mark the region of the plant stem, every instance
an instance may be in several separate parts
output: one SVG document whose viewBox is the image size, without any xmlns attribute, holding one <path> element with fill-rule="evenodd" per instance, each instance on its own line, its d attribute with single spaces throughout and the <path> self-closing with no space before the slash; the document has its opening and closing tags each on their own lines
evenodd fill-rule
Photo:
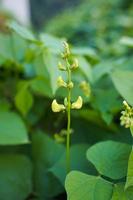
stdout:
<svg viewBox="0 0 133 200">
<path fill-rule="evenodd" d="M 68 103 L 67 108 L 67 121 L 68 119 L 67 124 L 67 134 L 66 149 L 66 173 L 69 173 L 70 169 L 70 134 L 71 118 L 71 90 L 72 89 L 68 88 L 68 95 L 67 99 Z M 72 82 L 71 81 L 71 73 L 68 62 L 67 61 L 67 65 L 68 79 L 68 83 Z"/>
</svg>

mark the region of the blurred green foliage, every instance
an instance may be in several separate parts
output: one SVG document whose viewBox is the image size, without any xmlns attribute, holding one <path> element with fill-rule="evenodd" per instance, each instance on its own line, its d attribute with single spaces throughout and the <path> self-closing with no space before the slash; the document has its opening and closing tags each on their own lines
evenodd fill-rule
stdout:
<svg viewBox="0 0 133 200">
<path fill-rule="evenodd" d="M 125 181 L 127 174 L 127 167 L 131 169 L 131 163 L 128 167 L 128 159 L 131 149 L 132 138 L 129 130 L 120 127 L 119 122 L 120 112 L 122 108 L 122 100 L 126 99 L 129 104 L 133 105 L 133 65 L 132 50 L 133 46 L 132 37 L 133 32 L 132 19 L 133 10 L 130 1 L 113 1 L 97 0 L 84 3 L 77 8 L 66 12 L 50 22 L 46 28 L 47 32 L 54 34 L 55 36 L 45 33 L 36 34 L 26 28 L 21 26 L 15 22 L 8 23 L 8 29 L 0 32 L 0 151 L 0 178 L 0 196 L 1 200 L 19 200 L 30 199 L 42 200 L 65 199 L 64 181 L 66 176 L 65 169 L 65 144 L 60 144 L 54 139 L 54 135 L 59 133 L 66 128 L 66 117 L 63 113 L 57 114 L 52 113 L 51 108 L 51 103 L 55 95 L 61 100 L 66 96 L 64 90 L 58 90 L 56 82 L 60 72 L 57 67 L 62 47 L 62 38 L 65 37 L 71 41 L 71 49 L 72 53 L 79 61 L 79 68 L 74 74 L 72 78 L 76 86 L 72 95 L 73 100 L 77 99 L 78 94 L 82 96 L 84 100 L 84 105 L 82 110 L 72 112 L 72 127 L 73 131 L 72 135 L 71 154 L 71 169 L 83 172 L 73 172 L 66 178 L 66 189 L 70 200 L 76 200 L 87 191 L 90 191 L 90 199 L 100 200 L 112 200 L 125 198 L 125 200 L 132 200 L 132 189 L 125 193 L 124 189 Z M 85 80 L 91 90 L 91 96 L 86 96 L 79 84 Z M 84 182 L 80 193 L 79 189 L 71 187 L 77 185 L 80 189 L 81 180 Z M 95 198 L 93 199 L 94 191 L 97 191 Z M 133 176 L 130 169 L 128 175 Z M 116 194 L 124 196 L 117 198 Z M 132 182 L 126 184 L 133 186 Z M 105 196 L 100 196 L 102 192 Z M 87 159 L 85 155 L 87 150 Z"/>
</svg>

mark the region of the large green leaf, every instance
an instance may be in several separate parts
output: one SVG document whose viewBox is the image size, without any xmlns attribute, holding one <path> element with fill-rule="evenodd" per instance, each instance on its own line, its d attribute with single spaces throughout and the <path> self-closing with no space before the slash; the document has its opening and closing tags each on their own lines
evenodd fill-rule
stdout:
<svg viewBox="0 0 133 200">
<path fill-rule="evenodd" d="M 65 183 L 65 187 L 67 192 L 68 200 L 106 200 L 110 200 L 112 195 L 113 188 L 111 183 L 108 182 L 100 177 L 92 176 L 76 171 L 72 171 L 67 175 Z"/>
<path fill-rule="evenodd" d="M 132 93 L 133 89 L 133 72 L 131 71 L 119 70 L 115 70 L 114 73 L 113 71 L 111 75 L 112 79 L 112 80 L 116 88 L 120 94 L 124 99 L 128 101 L 129 104 L 133 105 L 133 91 Z"/>
<path fill-rule="evenodd" d="M 32 168 L 31 163 L 25 156 L 19 155 L 0 155 L 0 199 L 3 200 L 23 200 L 27 198 L 32 191 Z"/>
<path fill-rule="evenodd" d="M 62 192 L 63 188 L 61 184 L 60 184 L 58 180 L 52 173 L 47 170 L 54 165 L 54 163 L 58 161 L 64 151 L 64 147 L 60 144 L 59 144 L 51 138 L 45 134 L 41 132 L 37 132 L 39 133 L 34 134 L 32 138 L 32 150 L 34 162 L 35 166 L 34 171 L 35 176 L 34 177 L 35 190 L 38 195 L 41 199 L 44 199 L 49 196 L 54 196 Z M 52 189 L 52 193 L 51 191 Z"/>
<path fill-rule="evenodd" d="M 127 172 L 127 166 L 129 154 L 131 149 L 130 145 L 118 142 L 110 141 L 104 141 L 106 142 L 101 142 L 96 144 L 88 149 L 87 154 L 87 156 L 88 160 L 92 162 L 95 166 L 99 173 L 110 178 L 115 179 L 119 179 L 126 176 Z"/>
<path fill-rule="evenodd" d="M 96 170 L 94 168 L 91 164 L 92 163 L 88 163 L 85 157 L 85 154 L 88 147 L 88 144 L 76 144 L 78 145 L 73 145 L 70 150 L 71 160 L 71 170 L 82 170 L 80 171 L 89 173 L 93 174 L 96 174 Z M 60 160 L 55 163 L 49 170 L 51 172 L 59 179 L 63 186 L 64 184 L 64 183 L 66 175 L 66 152 L 65 152 L 60 159 Z"/>
<path fill-rule="evenodd" d="M 10 112 L 0 112 L 0 144 L 3 145 L 9 145 L 24 144 L 29 142 L 28 139 L 27 131 L 25 126 L 21 118 L 16 113 Z"/>
</svg>

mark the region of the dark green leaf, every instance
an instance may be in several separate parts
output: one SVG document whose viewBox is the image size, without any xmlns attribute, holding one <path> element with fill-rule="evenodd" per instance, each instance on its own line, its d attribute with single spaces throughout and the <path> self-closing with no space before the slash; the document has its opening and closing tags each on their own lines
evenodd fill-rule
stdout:
<svg viewBox="0 0 133 200">
<path fill-rule="evenodd" d="M 23 200 L 27 198 L 29 196 L 32 191 L 32 168 L 31 163 L 25 156 L 19 155 L 0 155 L 0 199 L 3 200 Z"/>
<path fill-rule="evenodd" d="M 26 128 L 21 118 L 16 113 L 10 112 L 0 112 L 0 144 L 3 145 L 9 145 L 24 144 L 29 142 L 27 133 Z"/>
</svg>

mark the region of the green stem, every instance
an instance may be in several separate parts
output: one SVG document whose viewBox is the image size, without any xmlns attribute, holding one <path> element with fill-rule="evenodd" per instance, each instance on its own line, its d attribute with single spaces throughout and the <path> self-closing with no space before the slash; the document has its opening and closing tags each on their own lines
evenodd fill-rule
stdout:
<svg viewBox="0 0 133 200">
<path fill-rule="evenodd" d="M 68 88 L 68 95 L 67 102 L 68 100 L 67 111 L 67 116 L 68 120 L 67 125 L 67 134 L 66 149 L 66 173 L 69 173 L 70 169 L 70 134 L 71 118 L 71 90 L 72 89 Z M 72 82 L 71 81 L 71 71 L 70 71 L 68 62 L 67 63 L 68 80 L 68 83 Z"/>
</svg>

